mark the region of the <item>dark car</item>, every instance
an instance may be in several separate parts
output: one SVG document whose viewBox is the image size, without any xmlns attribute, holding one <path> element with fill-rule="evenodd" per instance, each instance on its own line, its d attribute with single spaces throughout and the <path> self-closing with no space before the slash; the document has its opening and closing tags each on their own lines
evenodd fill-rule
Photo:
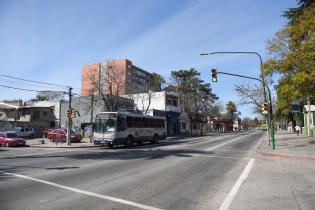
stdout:
<svg viewBox="0 0 315 210">
<path fill-rule="evenodd" d="M 66 142 L 67 136 L 67 131 L 64 129 L 53 129 L 52 131 L 48 132 L 47 138 L 49 138 L 51 142 L 56 141 Z M 73 143 L 77 143 L 81 141 L 82 140 L 82 136 L 81 134 L 77 132 L 71 131 L 71 142 Z"/>
<path fill-rule="evenodd" d="M 11 132 L 0 132 L 0 145 L 3 146 L 9 147 L 14 146 L 25 146 L 26 144 L 26 142 L 24 138 L 18 137 L 17 133 L 15 132 L 9 131 Z"/>
</svg>

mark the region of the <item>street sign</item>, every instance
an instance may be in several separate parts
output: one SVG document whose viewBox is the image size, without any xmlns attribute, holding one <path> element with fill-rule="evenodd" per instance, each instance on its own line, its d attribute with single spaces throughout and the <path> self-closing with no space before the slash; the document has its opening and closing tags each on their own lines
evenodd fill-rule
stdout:
<svg viewBox="0 0 315 210">
<path fill-rule="evenodd" d="M 300 102 L 301 101 L 296 99 L 294 100 L 293 100 L 291 104 L 292 112 L 293 113 L 300 113 L 301 111 Z"/>
</svg>

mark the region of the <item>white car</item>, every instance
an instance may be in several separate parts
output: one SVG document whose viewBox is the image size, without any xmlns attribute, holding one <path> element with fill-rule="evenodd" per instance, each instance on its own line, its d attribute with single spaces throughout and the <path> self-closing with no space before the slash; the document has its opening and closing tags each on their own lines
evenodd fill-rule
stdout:
<svg viewBox="0 0 315 210">
<path fill-rule="evenodd" d="M 34 138 L 35 134 L 35 132 L 33 128 L 25 127 L 16 127 L 11 130 L 14 131 L 15 131 L 19 137 L 27 138 L 31 139 Z"/>
</svg>

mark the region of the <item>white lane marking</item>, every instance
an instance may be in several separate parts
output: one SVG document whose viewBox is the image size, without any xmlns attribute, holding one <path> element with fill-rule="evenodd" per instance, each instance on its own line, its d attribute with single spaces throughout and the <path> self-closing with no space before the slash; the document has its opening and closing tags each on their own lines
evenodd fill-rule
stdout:
<svg viewBox="0 0 315 210">
<path fill-rule="evenodd" d="M 136 207 L 149 210 L 163 210 L 161 209 L 145 205 L 130 201 L 117 198 L 100 194 L 95 193 L 78 189 L 76 188 L 71 187 L 62 185 L 48 181 L 43 180 L 31 177 L 24 175 L 14 173 L 10 173 L 2 171 L 0 171 L 0 173 L 26 179 L 42 183 L 56 187 L 71 191 L 78 193 L 87 195 L 99 198 L 116 202 L 125 204 Z"/>
<path fill-rule="evenodd" d="M 206 141 L 198 142 L 190 141 L 186 141 L 184 142 L 185 141 L 181 142 L 185 144 L 184 145 L 190 144 L 195 143 L 203 143 L 210 142 L 223 139 L 227 137 L 228 136 L 220 136 L 222 137 L 218 137 L 211 139 L 201 138 Z M 167 149 L 171 148 L 175 148 L 182 147 L 183 145 L 183 144 L 179 145 L 171 145 L 163 148 L 167 148 Z"/>
<path fill-rule="evenodd" d="M 210 151 L 225 145 L 235 141 L 237 141 L 245 137 L 247 137 L 251 135 L 254 135 L 252 134 L 247 134 L 247 135 L 234 139 L 230 141 L 228 141 L 213 147 L 211 147 L 205 150 L 206 151 Z"/>
<path fill-rule="evenodd" d="M 43 155 L 47 154 L 60 153 L 64 153 L 69 151 L 56 151 L 58 150 L 51 152 L 36 153 L 26 154 L 18 155 L 6 156 L 0 157 L 0 159 L 10 158 L 25 157 L 30 156 L 34 157 L 32 156 Z"/>
<path fill-rule="evenodd" d="M 187 153 L 186 155 L 191 155 L 193 157 L 201 157 L 214 158 L 229 159 L 233 159 L 244 160 L 248 160 L 252 158 L 247 157 L 249 158 L 244 157 L 240 157 L 226 156 L 209 155 L 205 154 L 191 154 Z"/>
<path fill-rule="evenodd" d="M 252 157 L 246 166 L 242 173 L 225 199 L 221 205 L 219 209 L 220 210 L 228 210 L 233 200 L 241 186 L 241 185 L 247 178 L 252 168 L 255 161 L 254 157 L 253 159 Z"/>
</svg>

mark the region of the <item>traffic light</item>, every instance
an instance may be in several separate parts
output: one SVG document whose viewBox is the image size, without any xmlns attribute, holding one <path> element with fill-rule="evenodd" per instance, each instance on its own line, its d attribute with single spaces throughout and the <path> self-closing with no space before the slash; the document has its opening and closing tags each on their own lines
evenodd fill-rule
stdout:
<svg viewBox="0 0 315 210">
<path fill-rule="evenodd" d="M 212 76 L 212 80 L 213 82 L 217 82 L 218 81 L 217 78 L 217 69 L 211 69 Z"/>
<path fill-rule="evenodd" d="M 266 101 L 264 104 L 263 102 L 262 109 L 262 113 L 264 114 L 268 114 L 269 106 L 269 105 Z"/>
<path fill-rule="evenodd" d="M 70 118 L 72 114 L 72 110 L 70 109 L 68 109 L 67 112 L 67 117 Z"/>
<path fill-rule="evenodd" d="M 71 109 L 71 118 L 75 118 L 76 116 L 76 110 L 75 109 Z"/>
<path fill-rule="evenodd" d="M 68 109 L 67 112 L 67 117 L 70 118 L 75 118 L 76 116 L 76 114 L 77 110 L 73 109 Z"/>
</svg>

